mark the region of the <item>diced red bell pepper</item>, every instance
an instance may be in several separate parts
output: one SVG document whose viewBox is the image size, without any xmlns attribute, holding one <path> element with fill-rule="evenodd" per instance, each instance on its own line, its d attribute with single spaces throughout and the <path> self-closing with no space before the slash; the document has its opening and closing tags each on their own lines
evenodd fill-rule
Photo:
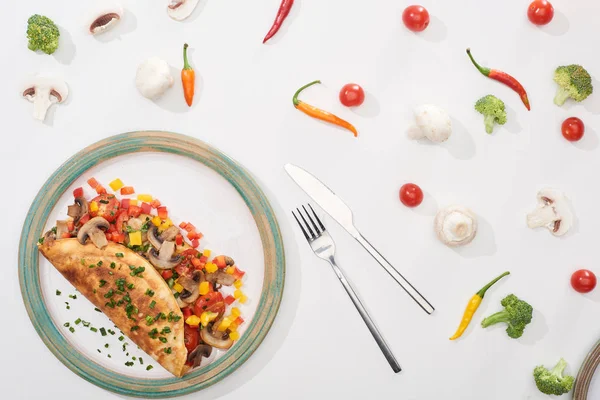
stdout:
<svg viewBox="0 0 600 400">
<path fill-rule="evenodd" d="M 209 259 L 205 256 L 203 254 L 200 258 L 200 260 L 202 263 L 206 263 L 208 260 Z"/>
<path fill-rule="evenodd" d="M 152 203 L 151 204 L 152 208 L 156 209 L 161 206 L 161 202 L 157 199 L 153 199 Z"/>
<path fill-rule="evenodd" d="M 112 232 L 112 241 L 118 243 L 123 243 L 125 240 L 125 233 Z"/>
<path fill-rule="evenodd" d="M 217 265 L 218 268 L 223 269 L 227 267 L 227 265 L 225 261 L 225 257 L 222 255 L 215 257 L 212 262 L 213 262 L 213 264 Z"/>
<path fill-rule="evenodd" d="M 184 229 L 188 232 L 191 232 L 196 230 L 195 226 L 190 223 L 187 223 L 185 227 L 182 229 Z"/>
<path fill-rule="evenodd" d="M 131 217 L 139 217 L 139 216 L 142 212 L 142 208 L 138 206 L 133 206 L 131 204 L 128 210 L 128 215 Z"/>
<path fill-rule="evenodd" d="M 237 280 L 241 280 L 245 273 L 246 272 L 242 271 L 236 267 L 235 266 L 234 273 L 231 275 Z"/>
<path fill-rule="evenodd" d="M 106 232 L 105 235 L 107 240 L 112 241 L 112 233 L 110 232 Z"/>
<path fill-rule="evenodd" d="M 125 186 L 120 189 L 120 194 L 123 195 L 130 195 L 135 193 L 134 188 L 130 186 Z"/>
<path fill-rule="evenodd" d="M 181 222 L 179 225 L 179 226 L 181 229 L 185 229 L 187 225 L 187 223 L 185 222 Z"/>
<path fill-rule="evenodd" d="M 198 258 L 194 257 L 192 257 L 191 260 L 191 262 L 196 269 L 200 269 L 200 267 L 202 264 Z"/>
<path fill-rule="evenodd" d="M 173 271 L 171 270 L 163 270 L 161 274 L 163 278 L 163 279 L 167 280 L 171 278 L 173 275 Z"/>
<path fill-rule="evenodd" d="M 168 217 L 168 212 L 167 207 L 162 206 L 157 208 L 157 213 L 160 218 L 164 220 L 166 220 Z"/>
<path fill-rule="evenodd" d="M 199 241 L 196 239 L 195 239 L 191 241 L 191 245 L 193 248 L 197 248 L 199 245 Z"/>
<path fill-rule="evenodd" d="M 143 214 L 150 214 L 152 209 L 150 204 L 143 202 L 141 205 L 141 209 Z"/>
<path fill-rule="evenodd" d="M 73 192 L 73 196 L 76 198 L 79 197 L 83 197 L 84 192 L 82 187 L 78 187 L 80 188 L 76 188 Z"/>
<path fill-rule="evenodd" d="M 95 189 L 96 191 L 99 195 L 103 194 L 107 194 L 107 190 L 100 184 L 98 184 Z"/>
<path fill-rule="evenodd" d="M 67 228 L 69 232 L 72 232 L 74 229 L 74 222 L 73 220 L 69 220 L 68 222 L 67 220 Z"/>
<path fill-rule="evenodd" d="M 63 232 L 61 236 L 61 238 L 70 238 L 71 236 L 72 235 L 68 232 Z"/>
<path fill-rule="evenodd" d="M 113 233 L 113 232 L 117 232 L 118 230 L 116 225 L 114 224 L 110 224 L 108 230 L 108 232 Z"/>
<path fill-rule="evenodd" d="M 121 202 L 121 209 L 128 209 L 130 204 L 130 200 L 128 199 L 122 199 Z"/>
<path fill-rule="evenodd" d="M 90 215 L 87 213 L 86 213 L 79 219 L 78 223 L 79 225 L 83 225 L 89 221 L 90 219 Z"/>
<path fill-rule="evenodd" d="M 193 315 L 193 312 L 191 308 L 190 307 L 186 307 L 182 309 L 183 315 L 185 320 L 192 315 Z"/>
<path fill-rule="evenodd" d="M 181 246 L 183 243 L 183 236 L 181 234 L 177 234 L 176 238 L 175 239 L 176 245 Z"/>
<path fill-rule="evenodd" d="M 228 305 L 230 305 L 234 303 L 236 299 L 231 295 L 228 296 L 224 298 L 224 302 Z"/>
<path fill-rule="evenodd" d="M 96 179 L 92 177 L 93 178 L 88 179 L 87 182 L 93 189 L 97 189 L 96 188 L 99 184 L 97 180 Z"/>
<path fill-rule="evenodd" d="M 196 234 L 196 232 L 192 231 L 193 232 L 188 232 L 187 237 L 190 241 L 191 240 L 197 239 Z"/>
<path fill-rule="evenodd" d="M 240 316 L 238 316 L 234 322 L 239 326 L 244 323 L 244 319 Z"/>
</svg>

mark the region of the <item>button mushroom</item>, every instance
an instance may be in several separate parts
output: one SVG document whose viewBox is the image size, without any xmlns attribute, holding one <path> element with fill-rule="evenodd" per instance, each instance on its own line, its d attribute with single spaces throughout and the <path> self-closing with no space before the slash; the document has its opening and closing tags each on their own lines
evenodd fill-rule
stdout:
<svg viewBox="0 0 600 400">
<path fill-rule="evenodd" d="M 229 335 L 223 332 L 218 332 L 214 327 L 219 325 L 217 323 L 221 320 L 217 320 L 204 329 L 200 330 L 200 335 L 203 342 L 213 347 L 226 350 L 230 348 L 233 344 L 233 340 L 229 336 Z"/>
<path fill-rule="evenodd" d="M 200 271 L 194 271 L 193 277 L 191 278 L 185 275 L 180 276 L 177 281 L 184 289 L 181 293 L 179 297 L 184 304 L 190 304 L 194 302 L 198 299 L 199 295 L 199 285 L 204 279 L 204 274 Z"/>
<path fill-rule="evenodd" d="M 419 139 L 426 138 L 433 142 L 438 143 L 446 141 L 450 136 L 452 132 L 452 123 L 450 118 L 446 111 L 434 105 L 422 105 L 415 108 L 414 112 L 415 116 L 415 124 L 408 131 L 409 138 L 414 139 Z"/>
<path fill-rule="evenodd" d="M 170 18 L 175 19 L 173 20 L 181 21 L 187 18 L 191 15 L 198 4 L 200 0 L 170 0 L 167 8 L 167 12 Z"/>
<path fill-rule="evenodd" d="M 231 286 L 235 282 L 235 278 L 232 274 L 227 274 L 224 270 L 220 269 L 213 273 L 207 273 L 205 278 L 207 282 L 219 284 L 226 286 Z"/>
<path fill-rule="evenodd" d="M 554 236 L 562 236 L 573 226 L 573 214 L 567 199 L 563 193 L 557 190 L 549 188 L 544 188 L 537 193 L 538 206 L 534 211 L 527 215 L 527 225 L 531 228 L 546 227 Z"/>
<path fill-rule="evenodd" d="M 48 110 L 53 103 L 63 103 L 67 98 L 69 93 L 67 84 L 63 81 L 58 79 L 39 77 L 34 77 L 25 83 L 25 88 L 22 93 L 22 96 L 34 104 L 34 111 L 33 115 L 36 120 L 44 121 Z"/>
<path fill-rule="evenodd" d="M 77 236 L 79 243 L 85 244 L 88 237 L 97 248 L 102 249 L 108 245 L 105 233 L 102 229 L 108 229 L 110 226 L 109 222 L 105 219 L 101 217 L 94 217 L 84 224 L 80 229 Z"/>
<path fill-rule="evenodd" d="M 203 357 L 206 358 L 210 357 L 212 351 L 212 346 L 205 344 L 199 344 L 193 351 L 189 353 L 187 358 L 187 362 L 192 364 L 192 368 L 200 366 Z"/>
<path fill-rule="evenodd" d="M 462 246 L 471 242 L 476 235 L 478 226 L 476 216 L 472 211 L 467 208 L 459 206 L 451 206 L 439 211 L 436 216 L 434 222 L 435 231 L 439 240 L 446 245 L 451 247 Z"/>
<path fill-rule="evenodd" d="M 87 200 L 83 197 L 76 197 L 73 205 L 69 205 L 68 208 L 67 215 L 73 218 L 75 225 L 82 216 L 88 212 L 88 204 Z"/>
<path fill-rule="evenodd" d="M 88 31 L 93 35 L 101 34 L 109 30 L 115 26 L 121 19 L 123 15 L 123 7 L 119 4 L 112 4 L 95 11 L 90 21 Z"/>
<path fill-rule="evenodd" d="M 164 231 L 159 235 L 158 232 L 158 227 L 152 224 L 152 227 L 148 230 L 147 235 L 148 240 L 152 246 L 158 250 L 160 250 L 161 246 L 164 241 L 173 241 L 179 232 L 179 229 L 173 225 Z"/>
<path fill-rule="evenodd" d="M 148 258 L 152 265 L 158 269 L 171 269 L 178 265 L 181 260 L 181 256 L 174 256 L 175 248 L 175 242 L 170 241 L 166 241 L 161 244 L 160 251 L 153 247 L 149 249 L 148 254 Z"/>
<path fill-rule="evenodd" d="M 165 61 L 156 57 L 153 57 L 148 59 L 139 66 L 137 70 L 135 82 L 138 90 L 144 97 L 154 100 L 163 95 L 174 83 L 174 79 L 171 73 L 169 64 Z"/>
</svg>

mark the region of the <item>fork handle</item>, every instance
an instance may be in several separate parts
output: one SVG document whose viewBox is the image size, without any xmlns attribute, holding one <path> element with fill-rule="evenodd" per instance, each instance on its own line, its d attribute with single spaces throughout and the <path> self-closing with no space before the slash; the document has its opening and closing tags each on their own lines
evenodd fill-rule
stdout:
<svg viewBox="0 0 600 400">
<path fill-rule="evenodd" d="M 395 373 L 401 372 L 401 368 L 388 345 L 383 338 L 381 334 L 357 295 L 351 284 L 350 284 L 341 270 L 337 265 L 333 257 L 330 257 L 328 260 L 332 266 L 337 276 L 351 299 L 363 320 L 380 348 L 391 367 Z"/>
<path fill-rule="evenodd" d="M 396 270 L 385 258 L 385 257 L 378 252 L 365 237 L 360 234 L 354 237 L 370 254 L 409 295 L 427 314 L 432 314 L 435 309 L 428 301 L 410 282 L 403 277 L 401 273 Z"/>
</svg>

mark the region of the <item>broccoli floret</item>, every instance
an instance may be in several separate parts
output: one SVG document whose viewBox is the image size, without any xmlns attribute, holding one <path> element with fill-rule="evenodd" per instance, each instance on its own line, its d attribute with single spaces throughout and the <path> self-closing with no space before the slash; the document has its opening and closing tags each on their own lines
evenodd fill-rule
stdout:
<svg viewBox="0 0 600 400">
<path fill-rule="evenodd" d="M 505 105 L 503 101 L 492 95 L 488 95 L 478 100 L 475 104 L 475 110 L 484 115 L 484 120 L 487 134 L 491 134 L 493 132 L 494 124 L 504 125 L 507 120 L 505 109 Z"/>
<path fill-rule="evenodd" d="M 534 377 L 537 388 L 543 393 L 546 394 L 561 395 L 569 392 L 573 386 L 575 378 L 572 376 L 563 376 L 563 372 L 568 363 L 565 360 L 561 358 L 554 368 L 550 370 L 541 365 L 536 367 L 533 372 Z"/>
<path fill-rule="evenodd" d="M 28 23 L 27 34 L 28 40 L 29 38 L 28 48 L 33 51 L 40 50 L 47 54 L 51 54 L 55 52 L 58 47 L 60 33 L 58 28 L 52 20 L 47 17 L 36 14 L 29 18 Z"/>
<path fill-rule="evenodd" d="M 554 80 L 559 86 L 558 90 L 554 99 L 554 103 L 560 106 L 564 104 L 569 97 L 578 102 L 580 102 L 587 98 L 593 91 L 592 81 L 590 75 L 582 66 L 573 64 L 568 66 L 559 66 L 555 71 Z"/>
<path fill-rule="evenodd" d="M 533 310 L 532 306 L 526 302 L 517 298 L 514 294 L 510 294 L 501 301 L 501 305 L 506 309 L 491 315 L 484 319 L 481 324 L 485 328 L 495 324 L 502 322 L 508 324 L 506 331 L 509 337 L 515 339 L 521 337 L 527 324 L 531 323 Z"/>
</svg>

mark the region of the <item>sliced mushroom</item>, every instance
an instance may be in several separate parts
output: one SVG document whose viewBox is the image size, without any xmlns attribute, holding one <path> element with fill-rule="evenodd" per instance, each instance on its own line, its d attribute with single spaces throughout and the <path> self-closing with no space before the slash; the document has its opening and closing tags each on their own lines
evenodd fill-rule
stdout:
<svg viewBox="0 0 600 400">
<path fill-rule="evenodd" d="M 471 242 L 474 238 L 477 232 L 478 225 L 476 216 L 472 211 L 467 208 L 459 206 L 451 206 L 439 211 L 435 218 L 434 223 L 436 233 L 440 241 L 450 247 L 462 246 Z"/>
<path fill-rule="evenodd" d="M 96 11 L 89 25 L 89 32 L 93 35 L 101 34 L 109 30 L 115 26 L 121 19 L 123 15 L 123 9 L 121 5 L 117 4 L 113 4 Z"/>
<path fill-rule="evenodd" d="M 199 283 L 195 279 L 187 277 L 186 275 L 181 275 L 177 281 L 181 285 L 182 285 L 184 289 L 181 293 L 179 297 L 184 303 L 189 304 L 193 303 L 198 299 L 199 295 Z"/>
<path fill-rule="evenodd" d="M 167 9 L 168 14 L 173 20 L 181 21 L 187 18 L 191 15 L 198 4 L 200 0 L 170 0 Z"/>
<path fill-rule="evenodd" d="M 206 358 L 210 357 L 212 350 L 212 346 L 205 344 L 199 344 L 193 351 L 189 353 L 187 358 L 187 362 L 192 364 L 192 368 L 200 366 L 203 357 Z"/>
<path fill-rule="evenodd" d="M 88 237 L 97 248 L 102 249 L 108 245 L 105 233 L 102 229 L 108 229 L 110 225 L 108 221 L 101 217 L 94 217 L 82 226 L 79 231 L 77 237 L 80 244 L 85 244 Z"/>
<path fill-rule="evenodd" d="M 185 303 L 180 299 L 180 294 L 174 289 L 172 288 L 171 290 L 174 296 L 175 294 L 179 295 L 175 297 L 176 299 L 177 305 L 181 308 L 187 307 L 189 305 Z"/>
<path fill-rule="evenodd" d="M 538 207 L 531 213 L 527 215 L 527 225 L 531 228 L 546 227 L 555 236 L 562 236 L 573 226 L 573 214 L 568 202 L 563 193 L 554 189 L 546 188 L 539 191 L 537 195 L 538 203 Z"/>
<path fill-rule="evenodd" d="M 46 114 L 51 105 L 55 103 L 62 103 L 67 99 L 69 92 L 67 84 L 63 81 L 58 79 L 39 77 L 33 77 L 25 85 L 22 96 L 34 104 L 34 118 L 44 122 Z"/>
<path fill-rule="evenodd" d="M 175 242 L 168 241 L 170 242 L 163 242 L 161 246 L 159 251 L 153 247 L 148 251 L 148 259 L 156 268 L 161 269 L 171 269 L 178 265 L 181 261 L 181 256 L 174 256 L 175 248 Z"/>
<path fill-rule="evenodd" d="M 48 245 L 53 242 L 56 238 L 56 234 L 54 229 L 51 229 L 44 234 L 42 243 Z"/>
<path fill-rule="evenodd" d="M 218 337 L 213 334 L 212 327 L 216 324 L 214 323 L 208 327 L 204 329 L 200 330 L 200 335 L 202 340 L 207 344 L 213 347 L 220 349 L 229 349 L 233 344 L 233 340 L 226 334 L 222 337 Z"/>
<path fill-rule="evenodd" d="M 64 233 L 68 233 L 69 232 L 68 228 L 67 221 L 62 220 L 58 220 L 56 226 L 57 230 L 56 231 L 56 237 L 60 239 L 61 238 L 62 238 Z"/>
<path fill-rule="evenodd" d="M 159 237 L 158 234 L 158 230 L 157 226 L 153 225 L 152 226 L 148 231 L 147 234 L 147 238 L 149 242 L 155 249 L 160 250 L 161 247 L 163 242 Z"/>
<path fill-rule="evenodd" d="M 73 205 L 68 206 L 68 210 L 67 215 L 73 218 L 75 225 L 82 216 L 88 212 L 88 204 L 87 200 L 83 197 L 76 197 Z"/>
<path fill-rule="evenodd" d="M 205 277 L 206 281 L 213 283 L 220 284 L 226 286 L 231 286 L 235 282 L 235 278 L 232 274 L 227 274 L 224 270 L 220 269 L 213 273 L 207 273 Z"/>
<path fill-rule="evenodd" d="M 160 234 L 159 238 L 161 241 L 173 241 L 180 232 L 178 227 L 175 226 L 171 226 L 164 231 Z"/>
</svg>

